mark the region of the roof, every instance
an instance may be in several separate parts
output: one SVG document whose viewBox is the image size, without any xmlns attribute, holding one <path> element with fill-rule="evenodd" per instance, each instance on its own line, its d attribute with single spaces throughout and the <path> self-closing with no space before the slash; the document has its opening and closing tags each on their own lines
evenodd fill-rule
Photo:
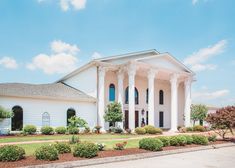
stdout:
<svg viewBox="0 0 235 168">
<path fill-rule="evenodd" d="M 62 100 L 83 101 L 87 101 L 94 102 L 97 100 L 81 91 L 74 88 L 63 83 L 42 84 L 35 84 L 15 83 L 0 83 L 0 96 L 24 97 L 29 98 L 49 99 Z"/>
</svg>

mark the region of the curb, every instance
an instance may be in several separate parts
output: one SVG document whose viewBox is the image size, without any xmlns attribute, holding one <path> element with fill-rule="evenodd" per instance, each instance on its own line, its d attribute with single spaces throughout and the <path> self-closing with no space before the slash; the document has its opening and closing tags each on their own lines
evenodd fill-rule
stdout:
<svg viewBox="0 0 235 168">
<path fill-rule="evenodd" d="M 220 148 L 229 147 L 235 146 L 235 143 L 228 143 L 224 144 L 221 144 L 205 146 L 196 147 L 181 149 L 156 152 L 144 153 L 131 155 L 119 156 L 114 157 L 110 157 L 95 159 L 91 159 L 75 161 L 67 162 L 56 163 L 40 165 L 29 166 L 23 167 L 26 168 L 62 168 L 81 167 L 95 165 L 108 163 L 117 162 L 134 160 L 147 158 L 163 156 L 168 155 L 183 153 L 198 151 L 214 149 Z"/>
</svg>

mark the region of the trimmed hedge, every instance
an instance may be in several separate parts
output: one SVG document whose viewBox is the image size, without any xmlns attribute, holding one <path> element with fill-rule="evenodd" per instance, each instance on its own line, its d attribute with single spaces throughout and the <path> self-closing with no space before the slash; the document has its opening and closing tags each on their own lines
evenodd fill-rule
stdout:
<svg viewBox="0 0 235 168">
<path fill-rule="evenodd" d="M 58 158 L 58 152 L 56 148 L 55 149 L 54 145 L 44 145 L 42 146 L 37 149 L 36 148 L 35 155 L 37 160 L 47 160 L 51 161 L 59 159 Z"/>
<path fill-rule="evenodd" d="M 59 154 L 67 153 L 71 153 L 71 148 L 69 144 L 67 143 L 60 143 L 56 142 L 58 143 L 54 144 L 54 146 L 57 150 Z"/>
<path fill-rule="evenodd" d="M 192 132 L 193 131 L 193 127 L 186 127 L 186 131 L 188 132 Z"/>
<path fill-rule="evenodd" d="M 6 146 L 1 146 L 0 149 L 0 161 L 15 161 L 23 159 L 25 156 L 25 150 L 21 147 L 13 145 L 4 145 Z"/>
<path fill-rule="evenodd" d="M 139 141 L 139 148 L 142 149 L 153 151 L 158 151 L 162 150 L 163 144 L 164 143 L 160 140 L 156 138 L 145 138 Z"/>
<path fill-rule="evenodd" d="M 206 136 L 202 135 L 192 135 L 193 141 L 194 144 L 207 145 L 208 145 L 208 138 Z"/>
<path fill-rule="evenodd" d="M 52 127 L 48 126 L 44 126 L 42 127 L 41 128 L 41 133 L 45 135 L 53 135 L 54 133 L 54 129 Z"/>
<path fill-rule="evenodd" d="M 193 143 L 193 139 L 191 135 L 182 135 L 186 138 L 187 144 L 192 144 Z"/>
<path fill-rule="evenodd" d="M 187 140 L 184 136 L 180 135 L 176 136 L 171 136 L 170 139 L 170 145 L 175 146 L 185 146 L 183 145 L 187 144 Z"/>
<path fill-rule="evenodd" d="M 56 133 L 59 134 L 65 134 L 67 130 L 65 127 L 61 126 L 62 127 L 57 127 L 55 130 Z"/>
<path fill-rule="evenodd" d="M 161 140 L 163 143 L 164 148 L 166 146 L 170 146 L 170 138 L 166 136 L 162 136 L 157 138 L 157 139 Z"/>
<path fill-rule="evenodd" d="M 135 133 L 142 135 L 146 133 L 146 132 L 145 128 L 141 127 L 137 127 L 136 129 L 135 127 Z"/>
<path fill-rule="evenodd" d="M 205 130 L 206 129 L 202 126 L 200 125 L 197 125 L 193 126 L 193 131 L 204 132 Z"/>
<path fill-rule="evenodd" d="M 26 125 L 25 127 L 24 125 L 23 132 L 25 134 L 29 134 L 30 135 L 35 134 L 37 130 L 36 126 L 32 125 Z"/>
<path fill-rule="evenodd" d="M 74 148 L 73 155 L 75 157 L 80 157 L 91 158 L 97 156 L 99 150 L 97 146 L 98 145 L 93 144 L 95 143 L 87 142 L 80 142 L 82 143 L 78 143 Z"/>
<path fill-rule="evenodd" d="M 146 131 L 146 133 L 151 134 L 162 134 L 162 129 L 158 128 L 153 127 L 155 126 L 149 125 L 147 125 L 143 127 Z"/>
</svg>

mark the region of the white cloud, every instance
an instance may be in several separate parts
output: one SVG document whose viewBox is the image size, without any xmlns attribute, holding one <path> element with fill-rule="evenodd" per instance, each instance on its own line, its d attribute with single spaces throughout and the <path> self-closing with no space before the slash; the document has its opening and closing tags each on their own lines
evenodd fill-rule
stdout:
<svg viewBox="0 0 235 168">
<path fill-rule="evenodd" d="M 219 90 L 211 92 L 201 91 L 203 92 L 195 92 L 192 94 L 193 98 L 193 99 L 208 100 L 217 99 L 225 96 L 229 94 L 230 91 L 226 89 L 222 89 L 224 90 Z"/>
<path fill-rule="evenodd" d="M 216 69 L 216 65 L 210 64 L 202 64 L 204 63 L 210 58 L 220 54 L 223 53 L 227 44 L 227 42 L 226 40 L 222 40 L 218 42 L 215 45 L 200 49 L 187 57 L 186 58 L 184 61 L 185 64 L 191 66 L 192 70 L 197 71 L 208 70 L 212 70 Z"/>
<path fill-rule="evenodd" d="M 94 52 L 91 57 L 93 58 L 91 59 L 97 59 L 102 57 L 100 53 L 96 52 Z"/>
<path fill-rule="evenodd" d="M 197 0 L 192 0 L 192 4 L 195 5 L 197 5 L 195 4 L 199 1 Z"/>
<path fill-rule="evenodd" d="M 51 48 L 53 52 L 58 53 L 66 52 L 72 54 L 76 54 L 79 50 L 80 52 L 80 50 L 77 45 L 74 45 L 68 44 L 59 40 L 56 40 L 51 43 Z"/>
<path fill-rule="evenodd" d="M 4 58 L 0 59 L 0 65 L 2 65 L 6 68 L 11 69 L 17 69 L 18 68 L 18 64 L 17 64 L 15 59 L 8 57 L 2 57 Z"/>
<path fill-rule="evenodd" d="M 31 63 L 27 64 L 26 67 L 27 69 L 32 70 L 40 69 L 41 70 L 45 73 L 48 74 L 56 74 L 54 73 L 60 74 L 67 73 L 75 69 L 76 69 L 76 64 L 78 61 L 76 55 L 79 50 L 79 48 L 75 45 L 68 44 L 61 41 L 53 41 L 51 44 L 51 49 L 53 53 L 51 54 L 40 54 L 34 57 Z"/>
<path fill-rule="evenodd" d="M 67 11 L 71 8 L 75 9 L 76 10 L 80 10 L 85 8 L 86 4 L 86 0 L 60 0 L 60 6 L 63 11 Z"/>
</svg>

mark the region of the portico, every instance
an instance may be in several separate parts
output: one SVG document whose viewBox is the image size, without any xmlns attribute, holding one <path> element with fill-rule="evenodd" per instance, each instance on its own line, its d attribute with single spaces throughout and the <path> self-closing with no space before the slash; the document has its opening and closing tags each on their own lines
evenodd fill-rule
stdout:
<svg viewBox="0 0 235 168">
<path fill-rule="evenodd" d="M 123 123 L 119 124 L 119 126 L 133 130 L 134 128 L 143 124 L 147 125 L 147 124 L 168 129 L 172 131 L 176 131 L 178 125 L 182 125 L 189 126 L 190 122 L 191 87 L 192 77 L 190 73 L 176 71 L 168 69 L 164 67 L 159 67 L 143 62 L 136 61 L 131 60 L 122 64 L 114 65 L 116 64 L 108 63 L 100 64 L 98 74 L 99 88 L 98 99 L 99 105 L 98 109 L 99 123 L 104 130 L 109 128 L 105 123 L 103 117 L 107 104 L 113 101 L 117 101 L 121 104 L 125 118 Z M 109 100 L 110 88 L 111 83 L 115 90 L 114 100 Z M 180 101 L 184 103 L 179 105 Z"/>
</svg>

